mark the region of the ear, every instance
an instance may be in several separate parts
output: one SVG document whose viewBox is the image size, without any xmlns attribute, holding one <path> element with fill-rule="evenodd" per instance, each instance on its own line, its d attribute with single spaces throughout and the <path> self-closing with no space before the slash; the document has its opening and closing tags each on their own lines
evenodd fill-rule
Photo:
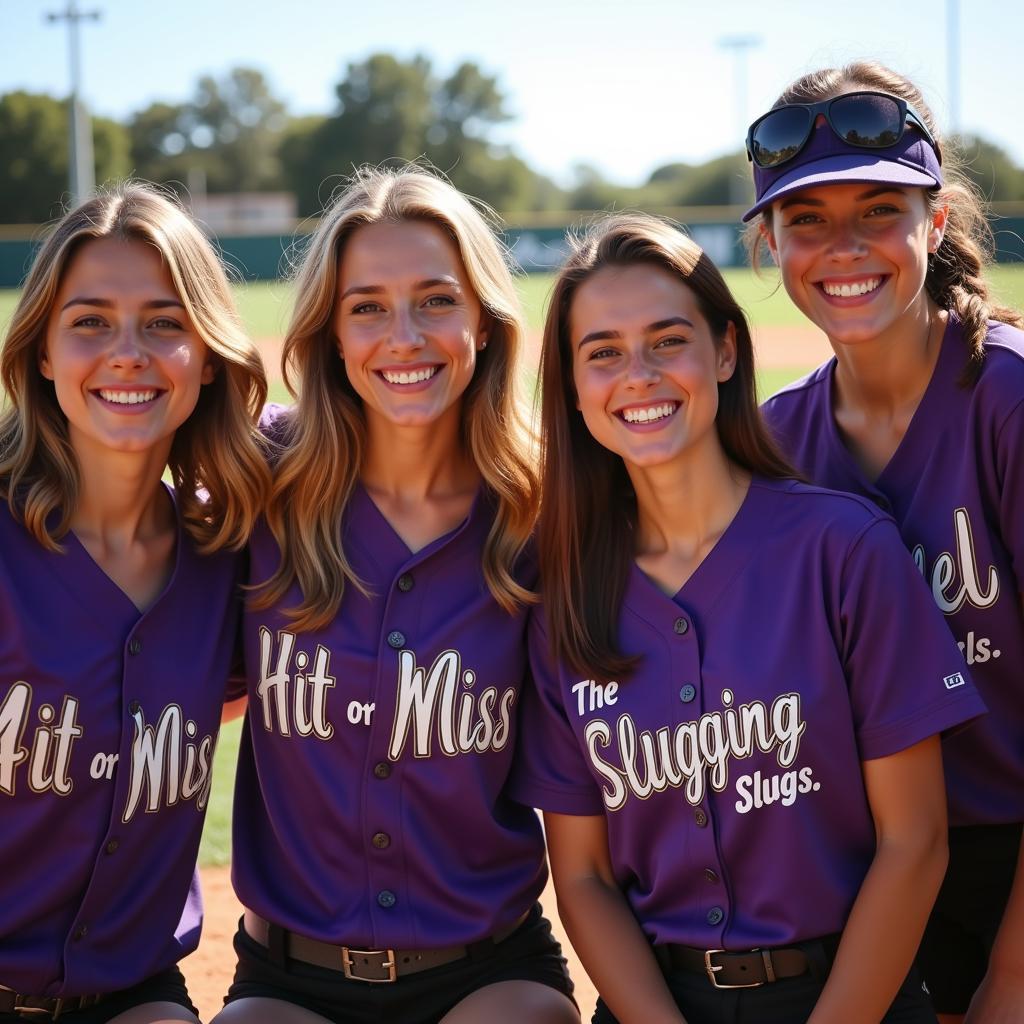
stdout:
<svg viewBox="0 0 1024 1024">
<path fill-rule="evenodd" d="M 213 382 L 218 368 L 217 364 L 214 360 L 212 354 L 208 352 L 204 361 L 201 379 L 201 386 L 207 385 Z"/>
<path fill-rule="evenodd" d="M 736 329 L 733 322 L 729 321 L 725 331 L 716 348 L 717 370 L 716 376 L 719 383 L 723 383 L 731 378 L 735 372 L 737 359 Z"/>
<path fill-rule="evenodd" d="M 52 369 L 45 347 L 40 349 L 38 357 L 38 363 L 40 371 L 43 377 L 52 381 L 54 377 Z"/>
<path fill-rule="evenodd" d="M 475 346 L 478 352 L 486 348 L 489 339 L 492 322 L 490 317 L 486 313 L 482 313 L 480 323 L 477 330 Z"/>
<path fill-rule="evenodd" d="M 928 232 L 928 242 L 927 246 L 929 254 L 937 251 L 943 240 L 947 222 L 949 210 L 948 205 L 942 205 L 933 212 L 931 219 L 931 225 Z"/>
<path fill-rule="evenodd" d="M 778 266 L 777 244 L 774 233 L 767 220 L 763 216 L 758 226 L 758 230 L 761 237 L 767 245 L 773 263 Z"/>
</svg>

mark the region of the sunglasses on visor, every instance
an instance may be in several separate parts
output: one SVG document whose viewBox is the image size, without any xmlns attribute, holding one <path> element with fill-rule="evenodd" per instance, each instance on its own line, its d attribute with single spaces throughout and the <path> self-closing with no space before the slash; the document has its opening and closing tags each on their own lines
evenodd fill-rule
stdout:
<svg viewBox="0 0 1024 1024">
<path fill-rule="evenodd" d="M 918 130 L 932 147 L 941 165 L 941 153 L 938 145 L 920 116 L 901 98 L 875 91 L 860 91 L 839 95 L 821 102 L 787 104 L 771 110 L 753 122 L 748 131 L 746 142 L 748 159 L 763 169 L 776 168 L 798 155 L 810 139 L 819 114 L 823 116 L 834 134 L 848 145 L 868 149 L 888 148 L 899 142 L 908 124 Z"/>
</svg>

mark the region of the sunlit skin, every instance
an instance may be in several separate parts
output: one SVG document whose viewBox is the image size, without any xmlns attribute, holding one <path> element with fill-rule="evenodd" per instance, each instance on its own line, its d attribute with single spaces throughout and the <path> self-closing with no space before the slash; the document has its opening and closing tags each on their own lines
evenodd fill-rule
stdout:
<svg viewBox="0 0 1024 1024">
<path fill-rule="evenodd" d="M 349 382 L 362 399 L 371 434 L 386 424 L 399 428 L 445 426 L 457 437 L 463 395 L 473 376 L 478 353 L 487 342 L 484 310 L 469 281 L 455 243 L 438 226 L 426 221 L 381 222 L 358 228 L 346 242 L 340 270 L 334 326 Z"/>
<path fill-rule="evenodd" d="M 39 359 L 40 372 L 53 382 L 59 406 L 67 419 L 70 441 L 83 467 L 92 459 L 141 454 L 165 466 L 175 432 L 195 409 L 202 386 L 213 381 L 214 370 L 207 347 L 200 338 L 176 292 L 169 271 L 157 249 L 141 241 L 103 238 L 84 242 L 71 259 L 56 296 Z"/>
<path fill-rule="evenodd" d="M 766 239 L 788 293 L 800 310 L 825 333 L 834 345 L 859 345 L 873 341 L 883 345 L 909 334 L 925 335 L 932 313 L 924 286 L 928 254 L 939 246 L 945 225 L 946 209 L 929 212 L 924 188 L 868 184 L 843 184 L 809 188 L 772 204 L 771 226 L 765 228 Z M 866 294 L 831 294 L 845 286 L 855 292 L 867 289 Z"/>
<path fill-rule="evenodd" d="M 721 452 L 714 424 L 718 408 L 718 384 L 730 378 L 736 365 L 732 326 L 723 339 L 714 339 L 693 292 L 675 275 L 651 263 L 602 268 L 579 287 L 572 301 L 569 323 L 577 404 L 591 434 L 600 444 L 621 456 L 628 466 L 646 469 Z"/>
</svg>

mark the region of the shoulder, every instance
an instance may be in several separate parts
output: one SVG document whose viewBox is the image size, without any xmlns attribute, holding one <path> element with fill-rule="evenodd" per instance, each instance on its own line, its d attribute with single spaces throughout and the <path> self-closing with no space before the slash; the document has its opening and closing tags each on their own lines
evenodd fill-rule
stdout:
<svg viewBox="0 0 1024 1024">
<path fill-rule="evenodd" d="M 885 523 L 895 530 L 893 520 L 868 499 L 855 494 L 837 491 L 794 480 L 767 480 L 756 477 L 751 486 L 765 491 L 765 498 L 772 506 L 772 534 L 786 544 L 795 543 L 800 544 L 826 542 L 835 553 L 852 548 L 868 530 L 877 524 Z"/>
<path fill-rule="evenodd" d="M 985 344 L 985 358 L 975 387 L 984 400 L 994 404 L 996 409 L 1009 413 L 1024 400 L 1024 331 L 1002 323 L 990 322 Z"/>
<path fill-rule="evenodd" d="M 761 407 L 762 414 L 773 427 L 783 426 L 790 421 L 800 419 L 817 411 L 822 403 L 827 402 L 832 370 L 835 361 L 833 357 L 807 375 L 789 384 L 763 403 Z"/>
</svg>

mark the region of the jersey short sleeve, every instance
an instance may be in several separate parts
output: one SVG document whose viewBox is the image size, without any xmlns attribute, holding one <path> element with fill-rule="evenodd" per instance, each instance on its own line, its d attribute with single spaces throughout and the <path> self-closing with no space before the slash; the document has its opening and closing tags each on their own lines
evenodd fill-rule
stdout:
<svg viewBox="0 0 1024 1024">
<path fill-rule="evenodd" d="M 891 755 L 984 713 L 985 708 L 967 674 L 964 658 L 891 520 L 878 518 L 855 538 L 847 554 L 840 581 L 841 647 L 858 745 L 863 761 Z"/>
<path fill-rule="evenodd" d="M 524 687 L 517 734 L 517 747 L 507 791 L 510 798 L 518 802 L 552 812 L 577 815 L 599 815 L 605 812 L 600 792 L 588 767 L 566 712 L 560 673 L 550 653 L 548 637 L 543 621 L 545 611 L 541 608 L 533 611 L 528 632 L 530 676 Z"/>
</svg>

